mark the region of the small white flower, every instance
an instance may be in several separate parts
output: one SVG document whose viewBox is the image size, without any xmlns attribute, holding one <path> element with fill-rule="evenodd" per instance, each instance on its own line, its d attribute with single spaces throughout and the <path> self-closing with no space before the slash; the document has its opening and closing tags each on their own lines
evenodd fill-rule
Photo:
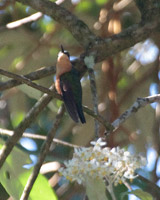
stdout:
<svg viewBox="0 0 160 200">
<path fill-rule="evenodd" d="M 102 138 L 100 138 L 96 141 L 91 141 L 91 143 L 90 141 L 91 145 L 96 146 L 102 146 L 106 145 L 106 141 L 105 143 Z"/>
<path fill-rule="evenodd" d="M 116 186 L 118 183 L 122 183 L 127 179 L 133 179 L 138 177 L 134 175 L 134 171 L 138 168 L 145 165 L 146 164 L 146 160 L 144 157 L 131 155 L 129 152 L 119 148 L 120 147 L 113 148 L 111 149 L 108 147 L 103 148 L 101 147 L 107 144 L 101 140 L 103 139 L 100 138 L 96 141 L 92 141 L 91 144 L 95 147 L 81 148 L 75 148 L 72 160 L 71 160 L 64 162 L 66 168 L 60 168 L 59 170 L 60 174 L 64 176 L 69 180 L 72 181 L 70 182 L 76 181 L 80 184 L 85 184 L 86 178 L 86 177 L 99 178 L 104 180 L 105 179 L 109 181 L 107 182 L 114 183 Z"/>
</svg>

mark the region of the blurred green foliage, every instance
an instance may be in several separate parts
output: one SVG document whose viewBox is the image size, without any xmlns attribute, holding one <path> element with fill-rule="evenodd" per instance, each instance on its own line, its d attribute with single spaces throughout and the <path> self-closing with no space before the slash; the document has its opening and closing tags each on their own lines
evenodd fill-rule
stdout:
<svg viewBox="0 0 160 200">
<path fill-rule="evenodd" d="M 49 16 L 44 15 L 36 21 L 31 21 L 14 29 L 9 29 L 4 27 L 9 23 L 25 18 L 37 12 L 28 6 L 16 2 L 10 4 L 0 11 L 0 68 L 21 75 L 36 71 L 42 67 L 55 66 L 58 52 L 61 44 L 70 52 L 71 56 L 78 57 L 84 50 L 68 31 Z M 148 96 L 151 84 L 154 83 L 159 84 L 158 74 L 159 70 L 155 60 L 145 65 L 141 63 L 138 54 L 144 48 L 144 52 L 147 50 L 156 46 L 159 50 L 159 35 L 151 38 L 151 44 L 147 47 L 144 46 L 143 40 L 139 45 L 125 50 L 116 54 L 102 62 L 95 65 L 95 71 L 98 95 L 99 112 L 107 121 L 111 122 L 132 105 L 137 97 Z M 133 1 L 121 7 L 115 8 L 116 4 L 111 0 L 83 0 L 81 1 L 63 1 L 61 5 L 76 15 L 87 24 L 92 31 L 99 36 L 104 38 L 122 31 L 128 27 L 140 21 L 140 12 Z M 108 146 L 119 146 L 132 149 L 132 153 L 141 153 L 145 154 L 149 146 L 157 146 L 158 139 L 155 137 L 160 133 L 155 129 L 156 123 L 155 110 L 150 105 L 141 110 L 124 123 L 122 127 L 114 134 L 107 137 Z M 16 87 L 1 92 L 0 107 L 0 126 L 1 128 L 14 130 L 32 107 L 43 94 L 39 91 L 24 85 Z M 23 165 L 30 162 L 29 153 L 38 154 L 43 141 L 36 141 L 38 147 L 36 153 L 17 148 L 16 146 L 0 172 L 1 183 L 7 192 L 18 200 L 27 180 L 28 175 L 33 171 L 22 168 Z M 94 139 L 94 119 L 86 114 L 87 123 L 84 125 L 74 123 L 66 113 L 60 126 L 56 134 L 56 138 L 75 144 L 83 146 L 89 145 L 90 141 Z M 41 135 L 46 135 L 54 123 L 56 114 L 58 109 L 62 103 L 60 100 L 54 99 L 40 115 L 34 123 L 29 128 L 30 132 Z M 81 200 L 82 196 L 80 194 L 85 192 L 83 188 L 78 189 L 76 184 L 70 185 L 65 179 L 56 179 L 54 187 L 59 196 L 59 199 L 70 199 L 77 195 L 77 200 Z M 48 200 L 57 198 L 44 176 L 40 174 L 32 191 L 33 199 L 43 199 Z M 62 145 L 53 145 L 50 152 L 45 161 L 57 161 L 61 163 L 72 157 L 73 149 Z M 88 74 L 86 73 L 82 79 L 83 93 L 83 105 L 93 108 Z M 48 88 L 54 82 L 55 74 L 48 76 L 35 82 Z M 120 194 L 127 194 L 122 200 L 128 199 L 127 189 L 124 185 L 120 185 L 114 189 L 118 200 Z M 160 179 L 156 175 L 156 164 L 154 170 L 150 171 L 144 170 L 144 174 L 149 174 L 155 183 Z M 140 189 L 131 193 L 142 198 L 149 198 L 151 197 Z M 4 82 L 10 79 L 0 75 L 0 81 Z M 105 127 L 101 126 L 99 132 L 103 135 Z M 48 179 L 55 174 L 51 172 L 47 177 Z M 5 190 L 0 186 L 0 194 Z M 2 100 L 6 102 L 5 106 L 2 106 Z M 133 48 L 136 53 L 131 55 Z M 3 140 L 6 140 L 6 136 L 2 136 Z M 61 189 L 66 186 L 67 190 Z M 145 184 L 143 182 L 141 189 Z"/>
<path fill-rule="evenodd" d="M 9 194 L 15 199 L 20 199 L 21 195 L 29 177 L 32 172 L 32 169 L 25 169 L 23 166 L 31 163 L 31 161 L 28 154 L 15 147 L 11 154 L 8 157 L 5 163 L 0 171 L 0 177 L 1 183 L 8 193 Z M 38 178 L 37 178 L 32 191 L 30 195 L 29 200 L 38 199 L 42 200 L 46 199 L 50 199 L 57 200 L 56 194 L 54 193 L 47 180 L 45 177 L 39 174 Z M 0 148 L 2 148 L 3 141 L 1 139 L 0 142 Z M 0 198 L 2 198 L 1 194 Z"/>
</svg>

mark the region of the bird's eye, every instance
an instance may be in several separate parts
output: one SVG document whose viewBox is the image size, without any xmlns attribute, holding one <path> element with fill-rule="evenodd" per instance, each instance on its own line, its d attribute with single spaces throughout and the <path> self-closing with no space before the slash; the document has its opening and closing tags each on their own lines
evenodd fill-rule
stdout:
<svg viewBox="0 0 160 200">
<path fill-rule="evenodd" d="M 70 56 L 69 52 L 65 51 L 64 50 L 64 54 L 68 56 L 69 58 Z"/>
</svg>

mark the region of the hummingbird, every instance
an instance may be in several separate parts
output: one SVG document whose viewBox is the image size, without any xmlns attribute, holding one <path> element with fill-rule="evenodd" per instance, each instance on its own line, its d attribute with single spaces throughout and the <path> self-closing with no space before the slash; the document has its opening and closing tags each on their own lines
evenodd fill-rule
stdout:
<svg viewBox="0 0 160 200">
<path fill-rule="evenodd" d="M 70 116 L 75 122 L 79 122 L 80 119 L 81 123 L 86 123 L 82 107 L 82 89 L 80 81 L 80 73 L 75 69 L 70 61 L 70 56 L 69 52 L 65 51 L 62 45 L 61 46 L 61 50 L 58 55 L 56 67 L 56 79 L 55 86 L 57 91 L 62 97 L 66 108 Z"/>
</svg>

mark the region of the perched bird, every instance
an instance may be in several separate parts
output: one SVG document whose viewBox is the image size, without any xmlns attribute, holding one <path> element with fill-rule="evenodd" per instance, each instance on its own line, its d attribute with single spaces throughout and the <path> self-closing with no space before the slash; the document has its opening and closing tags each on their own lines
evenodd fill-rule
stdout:
<svg viewBox="0 0 160 200">
<path fill-rule="evenodd" d="M 79 122 L 79 118 L 81 122 L 82 123 L 86 123 L 86 121 L 83 113 L 82 104 L 82 89 L 80 81 L 80 75 L 78 71 L 73 67 L 71 62 L 70 61 L 70 56 L 68 52 L 66 51 L 64 51 L 62 44 L 61 47 L 61 51 L 59 52 L 56 67 L 56 81 L 55 86 L 57 91 L 63 98 L 65 106 L 70 116 L 75 122 Z"/>
</svg>

